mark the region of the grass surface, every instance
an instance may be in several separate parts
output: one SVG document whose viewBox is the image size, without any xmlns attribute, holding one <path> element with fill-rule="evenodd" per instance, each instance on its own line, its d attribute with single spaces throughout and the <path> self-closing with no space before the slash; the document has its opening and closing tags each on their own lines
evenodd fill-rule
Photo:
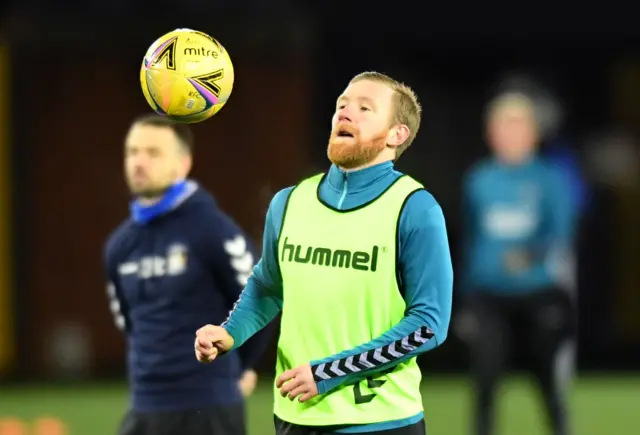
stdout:
<svg viewBox="0 0 640 435">
<path fill-rule="evenodd" d="M 127 405 L 127 390 L 124 384 L 84 384 L 74 387 L 57 387 L 42 385 L 0 387 L 0 435 L 58 435 L 55 424 L 50 423 L 41 431 L 36 431 L 34 423 L 38 418 L 50 418 L 63 423 L 66 428 L 65 435 L 114 435 Z M 629 378 L 594 377 L 583 378 L 576 382 L 572 394 L 572 419 L 576 435 L 640 435 L 640 378 Z M 424 380 L 423 393 L 429 435 L 471 435 L 471 389 L 462 378 L 434 378 Z M 544 415 L 540 406 L 537 393 L 525 378 L 517 378 L 505 382 L 501 390 L 499 407 L 499 430 L 497 435 L 539 435 L 546 434 Z M 272 394 L 269 383 L 263 383 L 251 399 L 248 406 L 249 435 L 273 435 L 271 410 Z M 25 429 L 21 434 L 20 425 Z"/>
</svg>

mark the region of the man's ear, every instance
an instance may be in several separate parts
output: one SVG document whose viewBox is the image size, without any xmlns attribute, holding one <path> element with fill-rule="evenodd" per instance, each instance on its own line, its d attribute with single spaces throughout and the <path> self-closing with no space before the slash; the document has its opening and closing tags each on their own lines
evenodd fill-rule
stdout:
<svg viewBox="0 0 640 435">
<path fill-rule="evenodd" d="M 189 154 L 184 156 L 183 163 L 183 169 L 185 173 L 185 176 L 188 176 L 192 169 L 193 163 L 193 158 L 191 154 Z"/>
<path fill-rule="evenodd" d="M 388 146 L 395 148 L 403 144 L 409 138 L 410 132 L 409 127 L 403 124 L 399 124 L 390 129 L 388 133 L 386 142 Z"/>
</svg>

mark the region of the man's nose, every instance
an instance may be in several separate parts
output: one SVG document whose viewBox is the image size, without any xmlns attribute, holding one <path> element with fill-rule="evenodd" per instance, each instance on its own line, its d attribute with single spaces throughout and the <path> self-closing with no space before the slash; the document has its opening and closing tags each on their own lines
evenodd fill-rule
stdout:
<svg viewBox="0 0 640 435">
<path fill-rule="evenodd" d="M 338 117 L 338 121 L 341 122 L 352 122 L 352 119 L 350 114 L 344 109 L 339 113 Z"/>
<path fill-rule="evenodd" d="M 139 172 L 144 171 L 147 167 L 148 165 L 145 158 L 136 158 L 133 163 L 133 168 L 135 172 Z"/>
</svg>

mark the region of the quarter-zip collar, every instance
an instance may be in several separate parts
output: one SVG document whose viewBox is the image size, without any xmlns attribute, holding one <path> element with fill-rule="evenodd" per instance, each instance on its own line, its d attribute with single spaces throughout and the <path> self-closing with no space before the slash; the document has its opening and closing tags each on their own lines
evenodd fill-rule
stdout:
<svg viewBox="0 0 640 435">
<path fill-rule="evenodd" d="M 362 169 L 350 171 L 346 171 L 333 164 L 328 173 L 326 180 L 333 189 L 342 193 L 345 189 L 350 193 L 355 193 L 364 190 L 389 175 L 393 172 L 394 165 L 392 161 L 388 161 L 373 166 Z"/>
<path fill-rule="evenodd" d="M 337 205 L 337 209 L 342 210 L 345 200 L 348 195 L 356 194 L 368 189 L 385 178 L 393 173 L 394 166 L 392 161 L 388 161 L 373 166 L 358 170 L 346 171 L 333 164 L 328 173 L 326 180 L 330 187 L 339 193 L 340 195 Z"/>
</svg>

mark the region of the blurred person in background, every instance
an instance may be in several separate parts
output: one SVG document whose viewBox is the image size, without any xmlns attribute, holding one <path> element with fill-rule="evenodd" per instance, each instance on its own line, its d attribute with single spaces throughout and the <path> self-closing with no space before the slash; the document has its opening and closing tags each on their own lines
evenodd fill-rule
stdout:
<svg viewBox="0 0 640 435">
<path fill-rule="evenodd" d="M 125 141 L 125 167 L 127 183 L 134 199 L 130 205 L 130 216 L 110 235 L 105 248 L 105 261 L 111 309 L 118 327 L 127 333 L 128 369 L 131 386 L 131 408 L 121 426 L 121 435 L 245 435 L 243 398 L 249 396 L 255 387 L 257 377 L 252 367 L 266 346 L 268 328 L 247 346 L 210 366 L 203 366 L 192 359 L 193 331 L 204 323 L 222 322 L 237 299 L 253 268 L 256 252 L 244 233 L 231 218 L 218 208 L 214 199 L 205 189 L 187 178 L 192 166 L 194 139 L 188 126 L 158 115 L 147 115 L 134 121 Z"/>
<path fill-rule="evenodd" d="M 499 378 L 507 369 L 507 363 L 513 347 L 522 348 L 527 352 L 529 368 L 535 376 L 543 397 L 554 435 L 568 435 L 567 400 L 565 392 L 570 376 L 575 328 L 574 302 L 571 295 L 570 260 L 576 224 L 577 209 L 571 199 L 570 189 L 560 169 L 551 163 L 538 157 L 537 149 L 540 137 L 536 106 L 530 97 L 518 92 L 507 92 L 497 96 L 487 107 L 487 137 L 493 156 L 478 163 L 467 174 L 464 185 L 464 215 L 466 222 L 464 238 L 463 308 L 459 318 L 458 330 L 470 348 L 472 371 L 475 378 L 477 407 L 475 426 L 476 435 L 490 435 L 494 433 L 494 407 Z"/>
<path fill-rule="evenodd" d="M 564 133 L 561 129 L 565 115 L 564 106 L 551 86 L 545 85 L 542 80 L 536 78 L 532 75 L 526 74 L 510 74 L 501 80 L 497 88 L 497 95 L 510 92 L 521 93 L 530 98 L 536 108 L 539 143 L 542 144 L 540 156 L 558 167 L 569 188 L 570 198 L 579 216 L 587 210 L 590 196 L 588 183 L 581 168 L 580 159 L 574 148 L 574 143 L 570 136 Z"/>
</svg>

